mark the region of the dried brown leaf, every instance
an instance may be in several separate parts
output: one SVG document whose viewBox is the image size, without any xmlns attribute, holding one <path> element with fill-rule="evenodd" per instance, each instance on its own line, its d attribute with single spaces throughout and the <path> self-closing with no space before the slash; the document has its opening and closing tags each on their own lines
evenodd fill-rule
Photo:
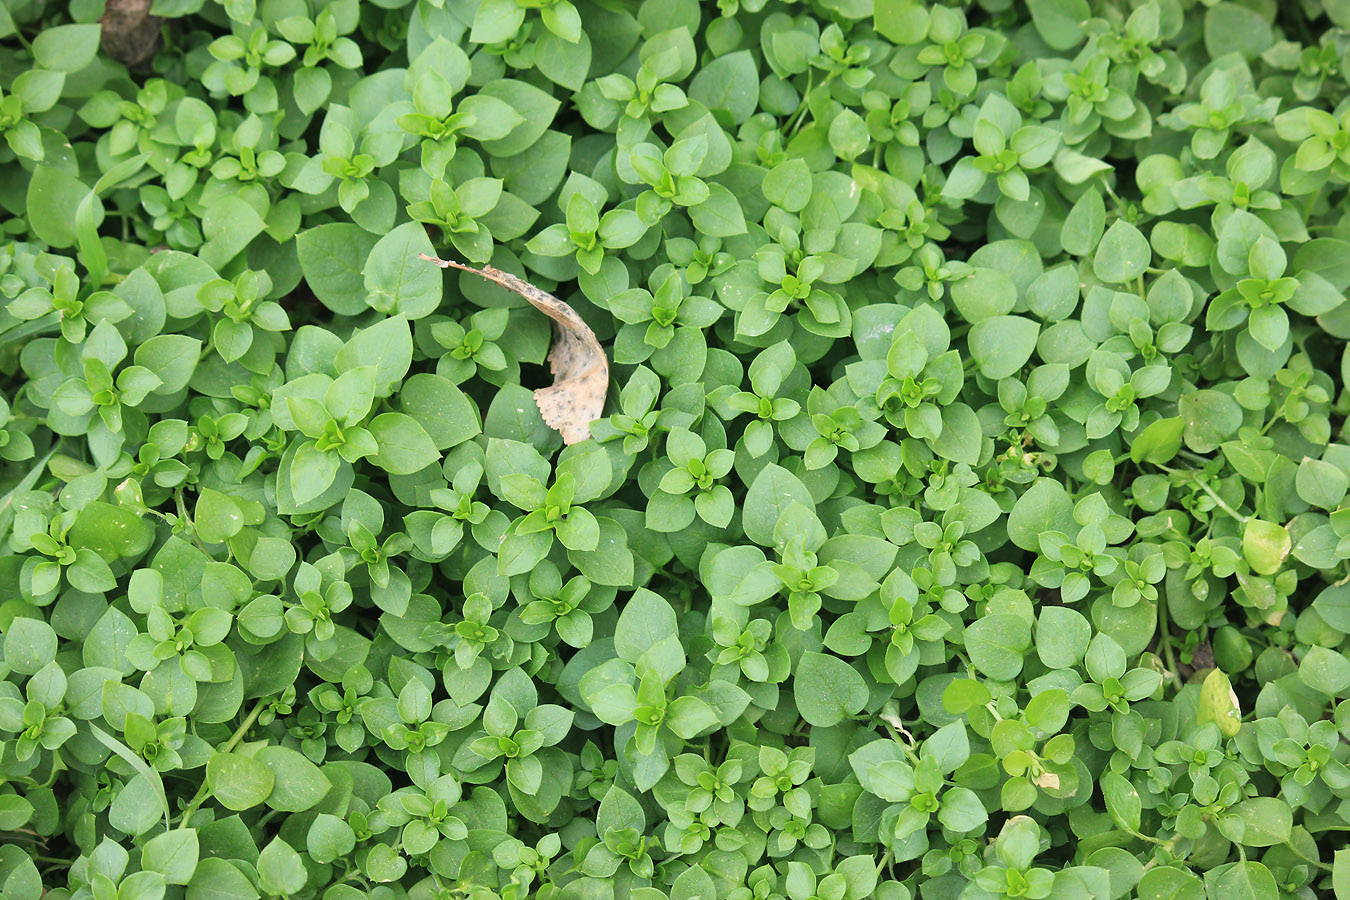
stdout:
<svg viewBox="0 0 1350 900">
<path fill-rule="evenodd" d="M 571 306 L 514 275 L 489 266 L 480 269 L 420 253 L 420 258 L 444 268 L 452 268 L 479 275 L 523 297 L 552 321 L 552 345 L 547 358 L 554 378 L 554 385 L 534 391 L 536 403 L 545 422 L 561 434 L 566 444 L 576 443 L 590 438 L 589 424 L 602 416 L 609 380 L 608 361 L 594 333 Z"/>
</svg>

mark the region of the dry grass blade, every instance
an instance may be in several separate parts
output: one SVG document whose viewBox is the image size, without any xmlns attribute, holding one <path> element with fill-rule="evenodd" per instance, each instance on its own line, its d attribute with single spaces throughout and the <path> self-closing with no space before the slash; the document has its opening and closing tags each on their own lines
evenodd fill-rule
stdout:
<svg viewBox="0 0 1350 900">
<path fill-rule="evenodd" d="M 514 275 L 489 266 L 480 269 L 420 253 L 420 258 L 445 268 L 453 268 L 481 276 L 523 297 L 552 321 L 553 340 L 548 359 L 554 379 L 553 385 L 535 390 L 535 400 L 545 422 L 560 433 L 568 445 L 590 438 L 589 424 L 602 416 L 609 379 L 608 360 L 593 331 L 569 305 Z"/>
</svg>

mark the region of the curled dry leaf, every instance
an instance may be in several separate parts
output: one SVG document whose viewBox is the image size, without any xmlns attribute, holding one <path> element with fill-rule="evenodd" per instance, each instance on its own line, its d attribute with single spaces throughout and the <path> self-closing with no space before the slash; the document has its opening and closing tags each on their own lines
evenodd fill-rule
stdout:
<svg viewBox="0 0 1350 900">
<path fill-rule="evenodd" d="M 101 22 L 101 45 L 105 53 L 122 64 L 131 67 L 141 64 L 150 58 L 156 50 L 159 40 L 162 17 L 151 14 L 152 0 L 108 0 Z"/>
<path fill-rule="evenodd" d="M 545 422 L 561 434 L 566 444 L 576 443 L 590 438 L 589 424 L 602 416 L 609 380 L 608 361 L 593 331 L 568 304 L 512 274 L 489 266 L 480 269 L 420 253 L 420 258 L 445 268 L 454 268 L 481 276 L 523 297 L 552 321 L 552 345 L 547 357 L 555 384 L 534 391 L 536 403 Z"/>
<path fill-rule="evenodd" d="M 1061 785 L 1061 781 L 1059 776 L 1052 772 L 1044 771 L 1032 779 L 1037 786 L 1046 789 L 1055 790 L 1059 789 Z"/>
</svg>

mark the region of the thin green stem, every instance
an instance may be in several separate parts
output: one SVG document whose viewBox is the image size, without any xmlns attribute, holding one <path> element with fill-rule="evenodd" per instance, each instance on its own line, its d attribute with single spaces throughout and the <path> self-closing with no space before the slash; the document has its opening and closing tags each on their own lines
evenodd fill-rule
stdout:
<svg viewBox="0 0 1350 900">
<path fill-rule="evenodd" d="M 1245 525 L 1250 520 L 1251 516 L 1245 515 L 1235 510 L 1225 501 L 1204 481 L 1192 470 L 1182 469 L 1175 469 L 1158 463 L 1158 467 L 1171 474 L 1185 474 L 1214 501 L 1217 507 L 1239 522 Z"/>
<path fill-rule="evenodd" d="M 1321 196 L 1322 186 L 1319 186 L 1309 197 L 1308 202 L 1305 204 L 1302 217 L 1306 226 Z"/>
<path fill-rule="evenodd" d="M 1274 415 L 1265 423 L 1260 433 L 1264 437 L 1270 430 L 1275 425 L 1284 417 L 1284 405 L 1283 404 L 1276 410 Z"/>
<path fill-rule="evenodd" d="M 1310 858 L 1304 855 L 1290 842 L 1284 845 L 1295 855 L 1305 862 L 1325 871 L 1332 871 L 1333 866 Z"/>
<path fill-rule="evenodd" d="M 211 555 L 209 550 L 196 531 L 195 523 L 192 519 L 187 510 L 183 494 L 183 490 L 180 488 L 175 491 L 174 496 L 179 517 L 184 523 L 191 523 L 192 539 L 197 548 L 210 557 Z"/>
<path fill-rule="evenodd" d="M 229 753 L 237 746 L 256 721 L 267 702 L 266 698 L 261 698 L 231 737 L 222 747 L 218 748 L 218 752 Z M 209 788 L 204 781 L 182 814 L 178 828 L 186 828 L 193 815 L 209 793 Z"/>
<path fill-rule="evenodd" d="M 1170 856 L 1182 838 L 1182 834 L 1177 833 L 1167 840 L 1158 842 L 1158 849 L 1164 851 Z M 1160 861 L 1160 857 L 1156 856 L 1143 866 L 1143 871 L 1146 872 L 1157 866 Z"/>
<path fill-rule="evenodd" d="M 1193 452 L 1185 449 L 1178 450 L 1178 455 L 1184 457 L 1197 464 L 1203 466 L 1207 465 L 1213 460 L 1211 460 Z"/>
<path fill-rule="evenodd" d="M 1170 625 L 1167 610 L 1167 598 L 1161 595 L 1158 599 L 1158 612 L 1159 638 L 1170 677 L 1178 690 L 1183 686 L 1178 670 L 1170 633 Z"/>
<path fill-rule="evenodd" d="M 1195 483 L 1201 487 L 1211 498 L 1215 502 L 1216 506 L 1239 522 L 1245 525 L 1251 517 L 1240 513 L 1235 510 L 1228 504 L 1206 483 L 1198 478 L 1194 478 Z"/>
<path fill-rule="evenodd" d="M 802 126 L 805 114 L 809 111 L 809 98 L 813 87 L 814 71 L 810 71 L 808 75 L 807 87 L 800 104 L 791 123 L 784 133 L 786 138 L 791 139 Z M 828 73 L 822 87 L 830 84 L 834 77 L 834 73 Z"/>
</svg>

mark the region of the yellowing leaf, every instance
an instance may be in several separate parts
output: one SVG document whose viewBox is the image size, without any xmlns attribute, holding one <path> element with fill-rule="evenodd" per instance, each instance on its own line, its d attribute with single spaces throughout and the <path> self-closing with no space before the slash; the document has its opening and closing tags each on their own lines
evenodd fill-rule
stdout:
<svg viewBox="0 0 1350 900">
<path fill-rule="evenodd" d="M 1226 737 L 1233 737 L 1239 732 L 1241 721 L 1241 713 L 1239 701 L 1226 674 L 1222 670 L 1214 669 L 1206 678 L 1202 685 L 1200 701 L 1197 710 L 1197 722 L 1202 725 L 1211 722 L 1215 723 Z"/>
<path fill-rule="evenodd" d="M 1253 570 L 1262 575 L 1272 575 L 1279 570 L 1292 549 L 1292 538 L 1284 526 L 1254 518 L 1247 521 L 1244 530 L 1242 545 L 1244 557 Z"/>
</svg>

